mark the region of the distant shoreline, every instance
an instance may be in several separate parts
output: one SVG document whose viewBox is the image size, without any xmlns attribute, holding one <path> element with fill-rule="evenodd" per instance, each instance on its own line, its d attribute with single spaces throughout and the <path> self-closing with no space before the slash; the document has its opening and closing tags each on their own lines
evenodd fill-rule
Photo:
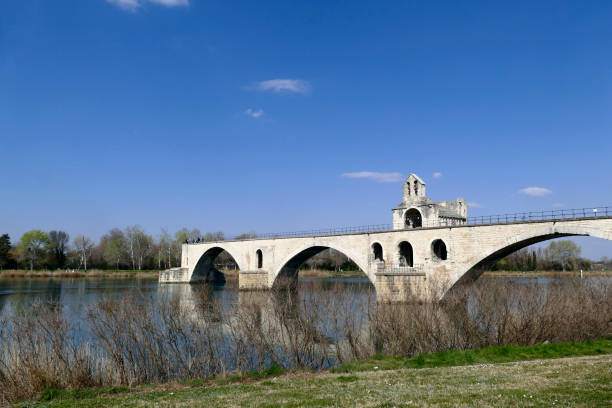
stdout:
<svg viewBox="0 0 612 408">
<path fill-rule="evenodd" d="M 35 278 L 128 278 L 157 279 L 159 275 L 159 271 L 155 270 L 143 270 L 139 271 L 127 270 L 118 270 L 120 271 L 92 269 L 87 271 L 81 270 L 72 271 L 62 270 L 36 270 L 32 271 L 26 270 L 0 270 L 0 278 L 22 278 L 26 279 Z M 498 278 L 502 277 L 519 278 L 576 278 L 580 277 L 580 270 L 576 271 L 486 271 L 480 276 L 487 278 Z M 337 272 L 333 271 L 314 269 L 315 270 L 306 269 L 299 271 L 299 277 L 334 278 L 366 277 L 364 273 L 360 271 L 343 271 Z M 600 271 L 583 271 L 583 277 L 612 277 L 612 270 L 602 270 Z M 238 270 L 222 270 L 227 280 L 234 280 L 238 278 Z"/>
<path fill-rule="evenodd" d="M 487 271 L 483 273 L 481 277 L 493 278 L 498 277 L 512 277 L 535 278 L 580 278 L 580 270 L 576 271 Z M 602 270 L 600 271 L 583 271 L 583 277 L 612 277 L 612 270 Z"/>
<path fill-rule="evenodd" d="M 65 270 L 36 270 L 32 271 L 28 270 L 0 270 L 0 278 L 85 278 L 157 278 L 159 274 L 159 271 L 151 270 L 131 271 L 133 270 L 118 270 L 120 271 L 92 269 L 93 270 L 77 270 L 73 271 Z"/>
</svg>

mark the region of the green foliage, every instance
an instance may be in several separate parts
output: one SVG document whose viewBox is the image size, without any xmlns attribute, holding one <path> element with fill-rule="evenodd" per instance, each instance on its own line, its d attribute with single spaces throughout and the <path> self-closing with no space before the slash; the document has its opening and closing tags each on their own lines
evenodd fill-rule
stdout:
<svg viewBox="0 0 612 408">
<path fill-rule="evenodd" d="M 39 230 L 34 230 L 26 232 L 22 236 L 20 242 L 17 247 L 18 254 L 23 262 L 29 263 L 30 270 L 33 270 L 35 266 L 38 266 L 39 262 L 43 259 L 47 249 L 48 242 L 49 242 L 47 234 Z"/>
<path fill-rule="evenodd" d="M 46 402 L 56 400 L 82 400 L 94 398 L 104 395 L 112 395 L 125 393 L 131 390 L 127 387 L 121 386 L 109 386 L 111 387 L 90 388 L 67 390 L 59 389 L 55 387 L 49 387 L 44 390 L 38 400 L 42 402 Z"/>
<path fill-rule="evenodd" d="M 337 377 L 337 381 L 342 382 L 352 382 L 357 381 L 358 377 L 354 375 L 349 375 L 351 376 L 341 376 Z"/>
<path fill-rule="evenodd" d="M 48 246 L 50 258 L 49 266 L 53 269 L 58 268 L 63 268 L 66 264 L 66 252 L 69 240 L 69 236 L 66 232 L 62 231 L 50 231 L 48 235 Z"/>
<path fill-rule="evenodd" d="M 125 241 L 121 239 L 117 238 L 112 238 L 105 242 L 104 255 L 104 259 L 110 264 L 116 267 L 117 271 L 119 268 L 119 264 L 126 251 L 125 245 Z"/>
<path fill-rule="evenodd" d="M 0 238 L 0 269 L 10 268 L 13 267 L 14 259 L 12 259 L 10 238 L 8 234 L 3 234 Z"/>
<path fill-rule="evenodd" d="M 557 264 L 561 265 L 562 269 L 572 268 L 574 265 L 581 252 L 581 248 L 571 240 L 564 240 L 562 241 L 552 241 L 547 248 L 546 252 L 548 259 Z"/>
<path fill-rule="evenodd" d="M 247 377 L 254 379 L 260 379 L 273 377 L 277 377 L 281 375 L 285 372 L 280 366 L 276 364 L 272 364 L 267 368 L 262 371 L 254 371 L 247 374 Z"/>
<path fill-rule="evenodd" d="M 590 261 L 580 258 L 581 248 L 571 240 L 564 240 L 562 241 L 552 241 L 546 249 L 540 248 L 536 250 L 524 249 L 515 252 L 498 261 L 493 266 L 485 265 L 485 269 L 508 271 L 521 271 L 583 269 L 590 270 Z"/>
</svg>

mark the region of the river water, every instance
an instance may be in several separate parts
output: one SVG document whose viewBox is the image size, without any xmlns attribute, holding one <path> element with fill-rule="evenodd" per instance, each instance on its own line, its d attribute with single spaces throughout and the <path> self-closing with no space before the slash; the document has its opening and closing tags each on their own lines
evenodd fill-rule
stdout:
<svg viewBox="0 0 612 408">
<path fill-rule="evenodd" d="M 156 279 L 121 278 L 117 279 L 0 279 L 0 333 L 17 333 L 12 331 L 11 316 L 29 317 L 38 315 L 42 308 L 62 312 L 65 321 L 70 323 L 79 344 L 97 343 L 101 339 L 107 338 L 107 334 L 95 335 L 96 320 L 89 319 L 96 311 L 105 310 L 102 301 L 132 299 L 140 306 L 149 306 L 158 311 L 165 309 L 157 306 L 177 304 L 188 308 L 171 309 L 173 314 L 177 310 L 189 310 L 188 321 L 204 319 L 220 328 L 218 346 L 222 352 L 217 358 L 223 359 L 225 367 L 232 370 L 245 362 L 251 369 L 259 367 L 256 361 L 269 363 L 267 355 L 257 361 L 257 353 L 249 351 L 245 361 L 228 352 L 237 348 L 239 343 L 231 343 L 237 339 L 242 341 L 249 332 L 245 331 L 235 337 L 230 337 L 231 327 L 247 327 L 249 319 L 264 321 L 264 326 L 273 328 L 264 337 L 286 367 L 293 368 L 298 364 L 289 359 L 303 355 L 289 352 L 281 352 L 285 346 L 291 346 L 284 336 L 302 321 L 293 316 L 302 315 L 307 320 L 315 315 L 307 314 L 313 310 L 317 311 L 317 336 L 312 348 L 321 342 L 323 348 L 312 351 L 312 362 L 305 366 L 315 369 L 325 368 L 337 363 L 335 354 L 330 354 L 328 344 L 319 340 L 325 338 L 338 345 L 338 350 L 348 351 L 349 336 L 344 329 L 350 326 L 352 335 L 362 336 L 369 326 L 372 311 L 378 312 L 375 289 L 365 276 L 346 278 L 299 278 L 297 297 L 292 294 L 266 291 L 256 292 L 239 292 L 235 281 L 220 286 L 177 284 L 160 285 Z M 558 282 L 569 283 L 572 279 L 562 278 L 483 278 L 497 281 L 501 283 L 510 281 L 519 284 L 536 284 L 537 291 L 553 287 L 552 283 Z M 160 324 L 160 314 L 144 315 L 144 319 L 160 328 L 167 327 Z M 586 278 L 587 283 L 603 283 L 608 286 L 612 278 Z M 274 310 L 285 311 L 283 327 Z M 121 338 L 122 331 L 107 333 L 110 338 Z M 472 314 L 474 301 L 468 299 L 467 310 Z M 263 312 L 258 307 L 271 304 L 276 306 Z M 128 315 L 127 319 L 120 318 L 119 322 L 130 322 L 136 315 Z M 231 317 L 219 326 L 221 315 Z M 212 368 L 205 375 L 217 374 L 216 368 Z M 189 337 L 179 345 L 187 345 L 193 337 Z M 259 310 L 260 314 L 249 314 L 249 310 Z M 195 338 L 200 338 L 204 333 L 199 331 Z M 135 307 L 128 303 L 128 308 Z"/>
<path fill-rule="evenodd" d="M 26 313 L 33 304 L 60 304 L 71 318 L 80 319 L 88 309 L 101 300 L 106 300 L 129 296 L 146 302 L 167 301 L 176 297 L 184 302 L 191 302 L 196 289 L 192 285 L 178 284 L 159 285 L 156 278 L 139 279 L 132 278 L 66 279 L 41 278 L 37 279 L 20 279 L 6 278 L 0 280 L 0 317 L 9 315 L 16 312 Z M 337 278 L 300 278 L 298 292 L 315 283 L 323 296 L 327 291 L 330 296 L 339 288 L 349 290 L 355 300 L 375 302 L 374 288 L 365 276 L 363 277 Z M 235 285 L 228 284 L 210 287 L 212 296 L 218 300 L 224 308 L 230 308 L 241 300 L 241 297 L 269 297 L 269 292 L 239 292 Z M 545 285 L 567 278 L 483 278 L 522 283 L 534 283 Z M 612 278 L 588 278 L 592 280 L 605 280 L 610 283 Z"/>
<path fill-rule="evenodd" d="M 104 278 L 96 279 L 78 278 L 74 279 L 66 278 L 59 279 L 47 278 L 22 279 L 17 278 L 0 279 L 0 317 L 18 313 L 26 313 L 34 305 L 46 304 L 61 305 L 66 315 L 73 319 L 81 319 L 88 309 L 100 301 L 131 297 L 144 302 L 165 302 L 176 298 L 190 304 L 201 285 L 177 284 L 168 284 L 160 285 L 155 278 L 138 279 L 134 278 Z M 335 278 L 300 278 L 298 291 L 316 283 L 320 293 L 331 293 L 340 287 L 351 291 L 352 295 L 360 299 L 375 299 L 374 289 L 369 280 L 365 277 Z M 266 298 L 270 292 L 239 292 L 234 284 L 209 286 L 213 298 L 219 301 L 224 309 L 230 308 L 245 297 L 254 298 Z"/>
</svg>

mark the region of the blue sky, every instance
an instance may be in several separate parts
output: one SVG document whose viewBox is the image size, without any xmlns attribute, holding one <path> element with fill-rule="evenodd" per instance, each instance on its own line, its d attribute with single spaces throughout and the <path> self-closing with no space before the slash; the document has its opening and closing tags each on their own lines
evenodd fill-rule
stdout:
<svg viewBox="0 0 612 408">
<path fill-rule="evenodd" d="M 172 231 L 185 226 L 234 234 L 246 231 L 270 232 L 323 227 L 390 223 L 391 209 L 401 200 L 400 174 L 418 173 L 427 183 L 429 196 L 440 201 L 461 196 L 473 204 L 471 216 L 531 210 L 612 205 L 612 5 L 608 2 L 399 2 L 148 0 L 5 0 L 0 7 L 0 192 L 0 226 L 15 239 L 28 229 L 63 229 L 74 235 L 81 232 L 96 238 L 111 228 L 139 224 L 155 235 L 162 226 Z M 602 241 L 580 239 L 587 257 L 612 256 L 612 244 Z M 345 177 L 346 173 L 372 172 L 371 177 Z"/>
</svg>

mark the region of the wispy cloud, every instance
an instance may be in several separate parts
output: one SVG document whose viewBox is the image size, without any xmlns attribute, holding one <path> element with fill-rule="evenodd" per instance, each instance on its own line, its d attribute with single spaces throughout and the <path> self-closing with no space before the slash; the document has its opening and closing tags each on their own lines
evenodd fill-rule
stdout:
<svg viewBox="0 0 612 408">
<path fill-rule="evenodd" d="M 141 0 L 106 0 L 108 3 L 113 4 L 121 8 L 126 10 L 133 11 L 137 9 L 141 6 L 140 1 Z"/>
<path fill-rule="evenodd" d="M 565 207 L 565 204 L 563 203 L 557 202 L 552 204 L 553 208 L 561 208 Z"/>
<path fill-rule="evenodd" d="M 359 172 L 343 173 L 341 177 L 352 178 L 358 178 L 369 179 L 377 182 L 381 182 L 385 183 L 390 182 L 395 182 L 402 181 L 404 177 L 401 173 L 393 172 L 388 173 L 380 172 L 376 172 L 363 171 Z"/>
<path fill-rule="evenodd" d="M 254 118 L 258 118 L 264 115 L 264 113 L 263 109 L 256 109 L 248 108 L 245 112 L 245 114 L 249 116 Z"/>
<path fill-rule="evenodd" d="M 438 179 L 442 177 L 442 173 L 440 172 L 437 172 L 433 173 L 432 177 L 435 179 Z"/>
<path fill-rule="evenodd" d="M 141 7 L 146 3 L 152 3 L 168 7 L 187 6 L 189 5 L 189 0 L 105 0 L 109 3 L 117 6 L 125 10 L 130 11 L 135 11 Z"/>
<path fill-rule="evenodd" d="M 268 80 L 257 82 L 249 87 L 247 89 L 259 91 L 281 93 L 293 93 L 306 94 L 310 92 L 311 88 L 309 81 L 298 79 L 271 79 L 273 80 Z"/>
<path fill-rule="evenodd" d="M 476 202 L 469 202 L 467 203 L 468 207 L 475 208 L 483 208 L 483 207 L 480 203 Z"/>
<path fill-rule="evenodd" d="M 147 0 L 153 3 L 163 5 L 169 7 L 184 6 L 188 6 L 189 4 L 189 0 Z"/>
<path fill-rule="evenodd" d="M 521 193 L 529 196 L 536 197 L 542 197 L 548 195 L 552 193 L 552 191 L 546 188 L 540 187 L 528 187 L 520 190 L 518 191 Z"/>
</svg>

